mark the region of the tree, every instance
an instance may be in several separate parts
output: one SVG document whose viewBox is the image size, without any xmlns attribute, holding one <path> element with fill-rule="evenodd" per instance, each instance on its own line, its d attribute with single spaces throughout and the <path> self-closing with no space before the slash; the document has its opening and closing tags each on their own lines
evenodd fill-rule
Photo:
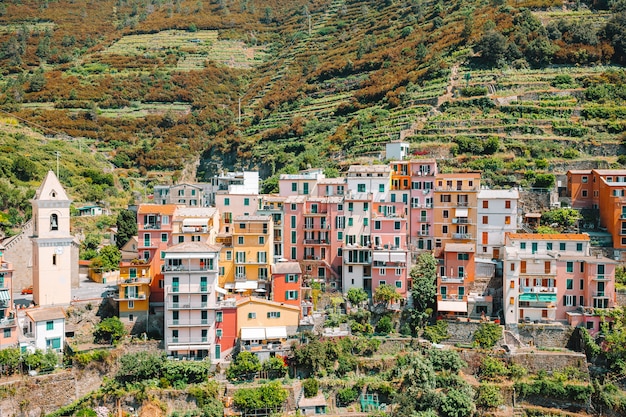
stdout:
<svg viewBox="0 0 626 417">
<path fill-rule="evenodd" d="M 19 348 L 7 348 L 0 350 L 0 364 L 5 375 L 10 375 L 15 373 L 18 371 L 20 363 L 20 352 Z"/>
<path fill-rule="evenodd" d="M 278 357 L 272 357 L 262 363 L 262 370 L 268 373 L 268 378 L 272 379 L 284 377 L 287 372 L 287 366 L 282 358 Z"/>
<path fill-rule="evenodd" d="M 500 392 L 500 388 L 496 385 L 488 383 L 481 383 L 478 389 L 477 397 L 476 402 L 479 407 L 492 408 L 498 407 L 504 403 L 504 401 Z"/>
<path fill-rule="evenodd" d="M 116 242 L 117 247 L 121 249 L 133 236 L 137 235 L 137 221 L 135 212 L 128 210 L 121 210 L 117 217 L 116 224 L 117 229 Z"/>
<path fill-rule="evenodd" d="M 99 252 L 97 257 L 93 258 L 92 265 L 93 269 L 99 268 L 103 272 L 107 272 L 119 269 L 119 264 L 121 260 L 121 252 L 116 246 L 112 245 L 107 245 L 102 248 Z"/>
<path fill-rule="evenodd" d="M 476 408 L 472 400 L 472 397 L 468 396 L 467 394 L 456 389 L 451 389 L 443 399 L 440 410 L 443 415 L 447 417 L 469 417 L 473 415 Z"/>
<path fill-rule="evenodd" d="M 559 208 L 543 213 L 541 219 L 541 220 L 544 225 L 548 225 L 554 227 L 564 230 L 565 229 L 569 229 L 575 226 L 582 217 L 579 211 L 571 208 Z"/>
<path fill-rule="evenodd" d="M 361 288 L 352 287 L 348 290 L 347 294 L 347 298 L 350 303 L 354 306 L 359 306 L 368 299 L 368 295 L 366 291 Z"/>
<path fill-rule="evenodd" d="M 502 66 L 505 62 L 506 55 L 508 47 L 506 37 L 497 31 L 493 30 L 484 34 L 475 47 L 481 52 L 481 59 L 485 62 L 493 66 L 498 67 Z"/>
<path fill-rule="evenodd" d="M 250 411 L 258 409 L 279 409 L 287 399 L 288 394 L 287 392 L 278 381 L 274 381 L 257 388 L 246 388 L 237 390 L 234 395 L 233 401 L 235 406 L 244 411 Z"/>
<path fill-rule="evenodd" d="M 401 298 L 400 294 L 396 292 L 396 289 L 392 286 L 388 284 L 380 284 L 376 289 L 374 295 L 374 300 L 378 302 L 384 302 L 387 306 L 391 303 L 400 299 Z"/>
<path fill-rule="evenodd" d="M 314 397 L 318 394 L 319 388 L 319 383 L 317 379 L 313 378 L 308 378 L 303 382 L 303 386 L 304 394 L 305 398 L 310 398 Z"/>
<path fill-rule="evenodd" d="M 226 374 L 229 380 L 249 380 L 254 379 L 256 373 L 262 369 L 261 363 L 256 355 L 250 352 L 242 351 L 235 358 L 228 368 Z"/>
<path fill-rule="evenodd" d="M 109 343 L 114 344 L 124 337 L 126 333 L 125 327 L 118 317 L 110 317 L 103 320 L 95 326 L 94 333 L 93 333 L 95 341 L 98 343 Z"/>
<path fill-rule="evenodd" d="M 411 324 L 415 329 L 423 327 L 428 317 L 431 313 L 436 296 L 437 288 L 436 283 L 437 265 L 437 261 L 431 252 L 424 252 L 419 255 L 415 266 L 411 269 L 410 274 L 413 284 L 411 292 L 413 303 L 413 309 L 410 313 L 411 319 Z"/>
<path fill-rule="evenodd" d="M 117 381 L 122 383 L 133 382 L 137 382 L 152 379 L 156 379 L 161 377 L 165 359 L 164 355 L 160 353 L 154 353 L 143 351 L 127 354 L 120 358 L 120 365 L 115 377 Z"/>
</svg>

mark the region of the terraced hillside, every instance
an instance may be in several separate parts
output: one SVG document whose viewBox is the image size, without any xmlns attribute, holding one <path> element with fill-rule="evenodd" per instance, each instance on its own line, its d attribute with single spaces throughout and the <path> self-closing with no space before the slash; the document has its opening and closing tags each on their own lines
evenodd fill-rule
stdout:
<svg viewBox="0 0 626 417">
<path fill-rule="evenodd" d="M 486 161 L 492 161 L 493 182 L 505 184 L 521 178 L 528 169 L 544 171 L 554 162 L 600 158 L 616 164 L 621 142 L 622 70 L 615 65 L 626 61 L 626 12 L 620 3 L 566 2 L 556 0 L 476 1 L 368 0 L 264 1 L 238 0 L 203 2 L 191 0 L 160 1 L 106 0 L 90 3 L 90 8 L 68 0 L 8 0 L 0 8 L 0 63 L 4 78 L 0 80 L 0 108 L 45 129 L 87 139 L 118 168 L 139 176 L 151 171 L 174 177 L 202 156 L 198 176 L 212 175 L 219 169 L 259 168 L 270 187 L 278 174 L 314 165 L 341 169 L 345 164 L 382 159 L 384 146 L 389 140 L 409 140 L 415 152 L 446 159 L 444 163 L 455 169 L 483 169 Z"/>
</svg>

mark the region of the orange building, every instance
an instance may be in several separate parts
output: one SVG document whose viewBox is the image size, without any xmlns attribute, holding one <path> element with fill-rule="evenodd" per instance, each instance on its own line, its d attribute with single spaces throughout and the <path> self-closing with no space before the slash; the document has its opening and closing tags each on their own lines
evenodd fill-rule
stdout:
<svg viewBox="0 0 626 417">
<path fill-rule="evenodd" d="M 616 257 L 624 258 L 626 251 L 626 170 L 584 170 L 568 171 L 567 175 L 568 183 L 568 195 L 571 199 L 572 208 L 585 209 L 597 209 L 599 213 L 599 226 L 606 228 L 607 232 L 611 234 L 614 248 L 617 252 Z"/>
<path fill-rule="evenodd" d="M 278 302 L 296 306 L 300 308 L 302 305 L 302 311 L 301 316 L 307 316 L 312 304 L 303 301 L 304 297 L 302 285 L 302 270 L 298 262 L 279 262 L 274 265 L 272 273 L 272 300 Z"/>
</svg>

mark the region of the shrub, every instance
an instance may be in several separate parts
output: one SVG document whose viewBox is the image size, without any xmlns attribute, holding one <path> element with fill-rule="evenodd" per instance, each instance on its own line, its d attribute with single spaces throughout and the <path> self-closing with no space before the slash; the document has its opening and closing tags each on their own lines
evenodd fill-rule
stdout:
<svg viewBox="0 0 626 417">
<path fill-rule="evenodd" d="M 487 88 L 482 86 L 469 86 L 462 88 L 459 90 L 462 96 L 467 97 L 482 96 L 487 94 L 488 92 Z"/>
<path fill-rule="evenodd" d="M 480 347 L 489 349 L 495 346 L 497 342 L 502 336 L 502 329 L 499 324 L 491 323 L 482 323 L 476 331 L 473 336 L 473 340 L 478 343 Z"/>
<path fill-rule="evenodd" d="M 257 388 L 246 388 L 237 390 L 234 395 L 233 401 L 235 406 L 245 411 L 249 411 L 263 408 L 274 409 L 278 409 L 286 401 L 288 394 L 287 392 L 278 381 L 274 381 Z"/>
<path fill-rule="evenodd" d="M 353 402 L 358 398 L 358 392 L 353 388 L 350 387 L 339 390 L 337 394 L 337 402 L 342 405 L 348 405 Z"/>
<path fill-rule="evenodd" d="M 108 343 L 115 344 L 122 338 L 126 335 L 126 331 L 124 326 L 118 317 L 111 317 L 103 320 L 95 326 L 95 329 L 93 334 L 96 342 L 103 343 Z"/>
<path fill-rule="evenodd" d="M 383 316 L 378 322 L 376 326 L 376 332 L 379 333 L 384 334 L 388 334 L 392 331 L 393 327 L 393 325 L 390 317 L 388 316 Z"/>
<path fill-rule="evenodd" d="M 475 406 L 471 398 L 465 393 L 455 389 L 451 389 L 443 399 L 440 410 L 444 416 L 451 417 L 468 417 L 473 415 L 475 410 Z"/>
<path fill-rule="evenodd" d="M 504 403 L 504 400 L 497 385 L 485 383 L 481 383 L 478 389 L 476 403 L 479 407 L 492 408 L 498 407 Z"/>
<path fill-rule="evenodd" d="M 428 353 L 428 357 L 433 367 L 433 369 L 437 372 L 444 370 L 448 370 L 455 373 L 459 371 L 463 367 L 467 365 L 461 358 L 457 352 L 452 350 L 431 349 Z"/>
<path fill-rule="evenodd" d="M 448 331 L 448 326 L 447 322 L 443 320 L 439 320 L 436 324 L 431 326 L 427 326 L 424 330 L 424 337 L 428 340 L 433 343 L 439 343 L 445 339 L 449 338 Z"/>
<path fill-rule="evenodd" d="M 507 376 L 509 372 L 504 362 L 496 358 L 489 356 L 485 356 L 479 368 L 478 372 L 480 377 L 485 379 L 492 380 L 498 379 L 500 377 Z"/>
<path fill-rule="evenodd" d="M 319 389 L 319 383 L 317 379 L 313 378 L 307 378 L 303 383 L 304 396 L 307 398 L 315 397 L 318 393 Z"/>
</svg>

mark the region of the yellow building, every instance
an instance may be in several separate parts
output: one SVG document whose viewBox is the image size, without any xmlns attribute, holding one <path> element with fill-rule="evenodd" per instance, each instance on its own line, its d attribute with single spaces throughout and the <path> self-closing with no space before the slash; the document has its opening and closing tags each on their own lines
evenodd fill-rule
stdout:
<svg viewBox="0 0 626 417">
<path fill-rule="evenodd" d="M 273 355 L 285 355 L 290 348 L 284 343 L 289 335 L 293 335 L 297 333 L 300 317 L 300 307 L 253 297 L 247 297 L 237 302 L 237 335 L 239 339 L 241 350 L 253 351 L 262 361 Z"/>
<path fill-rule="evenodd" d="M 139 326 L 143 326 L 143 329 L 134 329 L 137 331 L 146 331 L 149 308 L 150 286 L 152 275 L 152 265 L 144 261 L 139 261 L 135 260 L 130 262 L 120 262 L 120 280 L 118 286 L 119 293 L 115 299 L 118 303 L 119 313 L 119 317 L 121 321 L 128 325 Z"/>
<path fill-rule="evenodd" d="M 274 242 L 273 238 L 274 228 L 272 216 L 245 215 L 236 217 L 233 222 L 231 235 L 222 234 L 217 236 L 217 243 L 223 245 L 220 257 L 220 284 L 225 289 L 242 295 L 265 294 L 269 289 L 269 282 L 271 274 L 271 267 L 274 257 Z"/>
</svg>

